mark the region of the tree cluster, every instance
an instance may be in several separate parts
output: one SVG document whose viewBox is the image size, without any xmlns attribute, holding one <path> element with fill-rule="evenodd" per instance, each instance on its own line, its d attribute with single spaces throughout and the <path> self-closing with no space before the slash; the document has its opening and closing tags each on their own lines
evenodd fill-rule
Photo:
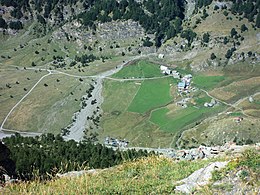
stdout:
<svg viewBox="0 0 260 195">
<path fill-rule="evenodd" d="M 256 16 L 256 25 L 259 29 L 260 25 L 260 18 L 259 18 L 260 12 L 259 7 L 260 9 L 260 1 L 258 0 L 252 0 L 242 1 L 232 0 L 233 2 L 233 4 L 231 8 L 232 13 L 235 14 L 243 15 L 246 18 L 251 22 L 253 22 Z M 258 17 L 259 19 L 257 19 Z"/>
<path fill-rule="evenodd" d="M 84 54 L 81 56 L 77 56 L 76 54 L 75 59 L 75 61 L 80 62 L 84 65 L 85 64 L 92 62 L 99 59 L 99 58 L 92 54 Z"/>
<path fill-rule="evenodd" d="M 181 31 L 182 20 L 184 17 L 184 8 L 183 1 L 179 0 L 175 1 L 163 0 L 159 3 L 155 0 L 147 0 L 142 3 L 132 0 L 124 0 L 120 1 L 112 0 L 107 1 L 96 1 L 90 5 L 85 7 L 87 8 L 85 12 L 78 15 L 78 19 L 80 19 L 84 25 L 89 27 L 95 29 L 95 21 L 104 22 L 108 22 L 113 20 L 124 19 L 126 20 L 131 19 L 140 23 L 145 30 L 149 33 L 155 33 L 155 44 L 158 48 L 164 40 L 169 39 L 174 36 Z"/>
<path fill-rule="evenodd" d="M 211 4 L 212 2 L 212 0 L 196 0 L 196 8 L 202 8 L 203 6 L 207 6 Z"/>
<path fill-rule="evenodd" d="M 3 141 L 10 150 L 11 154 L 10 158 L 16 163 L 16 170 L 20 178 L 25 180 L 34 179 L 35 175 L 44 179 L 48 178 L 47 174 L 54 175 L 58 172 L 66 172 L 74 170 L 79 170 L 83 168 L 104 168 L 113 166 L 123 162 L 124 161 L 132 160 L 139 157 L 147 156 L 149 155 L 147 151 L 143 151 L 129 150 L 125 151 L 113 150 L 112 148 L 108 148 L 100 144 L 94 144 L 87 141 L 77 142 L 73 140 L 65 141 L 60 135 L 46 134 L 34 137 L 23 137 L 19 134 L 14 134 L 16 135 L 3 139 Z"/>
<path fill-rule="evenodd" d="M 15 176 L 15 165 L 14 161 L 10 159 L 10 151 L 7 146 L 5 146 L 0 140 L 0 185 L 2 181 L 3 183 L 4 181 L 4 176 L 2 175 L 6 174 L 11 176 Z"/>
</svg>

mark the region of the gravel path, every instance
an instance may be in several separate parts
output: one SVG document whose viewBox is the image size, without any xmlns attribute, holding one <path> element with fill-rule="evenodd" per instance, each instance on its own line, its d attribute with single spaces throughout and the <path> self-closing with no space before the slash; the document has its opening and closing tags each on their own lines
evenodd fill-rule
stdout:
<svg viewBox="0 0 260 195">
<path fill-rule="evenodd" d="M 5 138 L 3 137 L 8 137 L 15 134 L 16 133 L 18 133 L 22 135 L 23 136 L 30 137 L 34 137 L 38 135 L 41 135 L 41 133 L 31 132 L 23 132 L 15 130 L 5 129 L 4 128 L 0 130 L 0 139 Z"/>
<path fill-rule="evenodd" d="M 95 79 L 94 89 L 92 92 L 92 97 L 87 100 L 87 105 L 85 108 L 81 109 L 81 111 L 75 114 L 76 118 L 76 121 L 72 123 L 72 125 L 69 129 L 70 133 L 64 137 L 65 140 L 69 140 L 72 139 L 77 141 L 81 141 L 83 138 L 85 129 L 90 129 L 90 128 L 93 124 L 92 120 L 87 120 L 87 117 L 91 117 L 95 111 L 98 112 L 98 107 L 101 108 L 101 104 L 103 103 L 102 90 L 103 83 L 103 79 L 110 78 L 109 76 L 110 76 L 116 73 L 122 69 L 124 65 L 128 64 L 129 62 L 138 58 L 140 57 L 136 57 L 134 58 L 121 64 L 115 68 L 105 72 L 98 75 L 87 77 L 90 78 Z M 92 100 L 97 102 L 95 104 L 91 104 Z M 99 109 L 99 113 L 103 113 Z M 70 75 L 66 74 L 68 76 L 72 76 L 74 75 Z"/>
</svg>

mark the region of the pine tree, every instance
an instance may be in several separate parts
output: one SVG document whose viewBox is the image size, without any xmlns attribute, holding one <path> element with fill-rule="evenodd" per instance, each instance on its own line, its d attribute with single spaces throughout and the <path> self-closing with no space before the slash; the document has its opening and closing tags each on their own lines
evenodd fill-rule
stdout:
<svg viewBox="0 0 260 195">
<path fill-rule="evenodd" d="M 260 28 L 260 12 L 258 12 L 256 20 L 256 27 L 259 28 Z"/>
</svg>

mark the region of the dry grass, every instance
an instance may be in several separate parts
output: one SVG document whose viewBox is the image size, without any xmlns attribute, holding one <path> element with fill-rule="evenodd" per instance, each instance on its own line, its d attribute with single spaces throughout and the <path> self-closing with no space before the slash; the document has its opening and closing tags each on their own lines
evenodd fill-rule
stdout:
<svg viewBox="0 0 260 195">
<path fill-rule="evenodd" d="M 22 195 L 31 194 L 170 194 L 174 192 L 174 182 L 178 181 L 186 177 L 196 170 L 204 166 L 210 162 L 208 161 L 185 161 L 175 162 L 168 158 L 160 157 L 149 157 L 132 162 L 128 162 L 110 169 L 99 171 L 95 174 L 88 174 L 78 177 L 72 177 L 57 179 L 53 179 L 52 181 L 42 182 L 36 181 L 28 183 L 23 183 L 6 186 L 3 193 L 14 194 L 24 194 Z"/>
<path fill-rule="evenodd" d="M 246 80 L 235 81 L 230 84 L 229 85 L 218 88 L 216 88 L 210 92 L 210 94 L 219 99 L 224 100 L 229 102 L 231 101 L 238 100 L 239 98 L 247 96 L 252 94 L 258 91 L 259 87 L 260 79 L 260 77 L 252 77 L 254 78 L 244 79 Z"/>
<path fill-rule="evenodd" d="M 16 70 L 16 69 L 12 67 L 11 69 L 5 70 L 1 69 L 0 72 L 0 103 L 1 107 L 0 118 L 0 122 L 2 122 L 4 118 L 8 113 L 13 106 L 28 92 L 31 88 L 43 75 L 48 73 L 46 71 L 38 72 L 37 73 L 33 70 Z M 10 88 L 9 88 L 5 85 L 10 84 Z M 18 80 L 19 84 L 16 83 Z M 13 96 L 13 98 L 10 97 Z M 26 89 L 27 91 L 24 90 Z"/>
<path fill-rule="evenodd" d="M 43 79 L 37 86 L 12 113 L 9 117 L 5 125 L 6 128 L 13 129 L 17 129 L 27 131 L 36 131 L 40 132 L 47 131 L 57 133 L 59 133 L 61 128 L 65 127 L 72 119 L 73 113 L 80 109 L 80 99 L 86 92 L 89 87 L 89 81 L 85 79 L 84 82 L 80 82 L 78 78 L 73 78 L 65 76 L 59 75 L 51 75 Z M 44 86 L 45 82 L 48 86 Z M 56 80 L 59 79 L 59 82 Z"/>
<path fill-rule="evenodd" d="M 205 120 L 200 124 L 182 133 L 182 141 L 184 144 L 183 140 L 187 140 L 190 142 L 185 145 L 185 147 L 198 146 L 202 144 L 211 145 L 221 145 L 229 141 L 233 141 L 235 137 L 240 140 L 246 140 L 250 139 L 257 143 L 260 138 L 259 129 L 260 122 L 258 118 L 252 118 L 244 117 L 244 120 L 240 123 L 235 123 L 234 116 L 230 116 L 224 115 L 226 116 L 219 116 L 219 118 Z M 196 143 L 192 142 L 192 138 L 198 142 Z"/>
</svg>

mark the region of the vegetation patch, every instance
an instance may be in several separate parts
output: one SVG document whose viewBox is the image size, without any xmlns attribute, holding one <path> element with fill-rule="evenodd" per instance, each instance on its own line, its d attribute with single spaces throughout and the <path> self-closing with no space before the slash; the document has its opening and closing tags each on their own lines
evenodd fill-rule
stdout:
<svg viewBox="0 0 260 195">
<path fill-rule="evenodd" d="M 82 176 L 73 178 L 63 178 L 42 183 L 36 181 L 29 183 L 23 183 L 9 186 L 4 190 L 8 193 L 17 194 L 58 194 L 61 192 L 65 194 L 153 194 L 151 193 L 160 194 L 169 194 L 174 193 L 174 188 L 173 183 L 182 179 L 188 176 L 195 171 L 203 167 L 209 163 L 209 161 L 185 161 L 175 162 L 168 158 L 152 156 L 147 158 L 140 159 L 132 162 L 127 162 L 114 168 L 97 172 L 97 174 L 86 174 Z"/>
<path fill-rule="evenodd" d="M 170 85 L 174 83 L 172 78 L 164 78 L 166 79 L 149 80 L 143 82 L 138 92 L 128 108 L 128 111 L 132 112 L 143 113 L 144 113 L 150 110 L 164 105 L 168 103 L 172 100 L 172 98 L 170 94 Z"/>
<path fill-rule="evenodd" d="M 8 70 L 0 70 L 0 76 L 1 80 L 0 85 L 0 103 L 1 107 L 0 118 L 0 124 L 4 119 L 13 106 L 24 96 L 43 75 L 47 74 L 46 70 L 41 72 L 32 70 L 22 70 L 10 69 Z"/>
<path fill-rule="evenodd" d="M 233 117 L 238 116 L 242 116 L 242 113 L 240 112 L 233 112 L 228 114 L 230 115 L 228 116 L 235 116 Z"/>
<path fill-rule="evenodd" d="M 216 113 L 222 109 L 222 108 L 223 107 L 219 106 L 215 108 L 207 108 L 203 107 L 199 108 L 193 107 L 188 107 L 184 109 L 173 112 L 172 112 L 168 114 L 169 110 L 166 108 L 162 108 L 152 112 L 150 119 L 150 121 L 160 126 L 160 129 L 169 132 L 176 132 L 189 125 L 190 125 L 195 122 L 203 119 L 209 116 L 214 113 Z"/>
<path fill-rule="evenodd" d="M 209 184 L 207 191 L 214 193 L 222 194 L 227 191 L 232 191 L 232 194 L 244 193 L 249 194 L 254 194 L 258 192 L 260 184 L 259 179 L 260 172 L 259 171 L 260 159 L 260 155 L 258 151 L 254 149 L 248 149 L 243 152 L 241 156 L 235 159 L 230 161 L 226 167 L 222 169 L 213 171 L 212 174 L 212 180 L 211 178 L 212 183 Z M 204 187 L 200 190 L 204 191 L 208 187 Z"/>
<path fill-rule="evenodd" d="M 38 178 L 43 179 L 49 179 L 58 172 L 62 173 L 77 170 L 97 168 L 106 168 L 131 160 L 150 155 L 154 155 L 154 153 L 148 153 L 147 151 L 139 150 L 116 151 L 103 145 L 88 141 L 77 142 L 73 140 L 66 141 L 59 135 L 55 136 L 52 134 L 43 134 L 34 138 L 32 137 L 22 137 L 19 133 L 3 140 L 10 150 L 11 154 L 11 158 L 16 164 L 16 172 L 19 179 L 26 180 L 33 180 Z"/>
<path fill-rule="evenodd" d="M 134 83 L 136 82 L 129 81 L 121 82 L 109 80 L 104 81 L 103 96 L 105 101 L 102 105 L 102 109 L 107 113 L 111 113 L 114 111 L 118 111 L 123 112 L 126 110 L 136 94 L 140 87 L 141 86 Z"/>
<path fill-rule="evenodd" d="M 160 71 L 159 65 L 146 61 L 138 61 L 133 64 L 130 64 L 126 66 L 121 70 L 117 73 L 112 76 L 115 78 L 144 78 L 159 77 L 163 76 L 161 72 Z"/>
<path fill-rule="evenodd" d="M 258 92 L 260 88 L 258 83 L 260 82 L 260 78 L 259 76 L 257 77 L 252 77 L 248 79 L 246 79 L 235 81 L 225 86 L 219 88 L 215 88 L 215 89 L 211 91 L 211 94 L 216 97 L 220 99 L 223 99 L 229 102 L 233 102 L 238 100 L 242 97 L 245 97 L 249 95 L 253 95 L 253 94 Z"/>
<path fill-rule="evenodd" d="M 225 76 L 210 76 L 198 75 L 194 77 L 193 81 L 196 86 L 203 89 L 211 89 L 217 86 L 223 81 L 225 80 Z"/>
<path fill-rule="evenodd" d="M 45 131 L 51 132 L 56 134 L 60 132 L 61 128 L 65 127 L 67 125 L 72 122 L 73 113 L 80 109 L 81 97 L 86 94 L 86 90 L 90 87 L 89 86 L 90 81 L 80 82 L 78 78 L 73 78 L 65 76 L 57 75 L 50 75 L 42 80 L 36 87 L 17 107 L 11 114 L 6 122 L 5 127 L 9 129 L 17 129 L 27 131 L 36 131 L 40 132 Z"/>
</svg>

